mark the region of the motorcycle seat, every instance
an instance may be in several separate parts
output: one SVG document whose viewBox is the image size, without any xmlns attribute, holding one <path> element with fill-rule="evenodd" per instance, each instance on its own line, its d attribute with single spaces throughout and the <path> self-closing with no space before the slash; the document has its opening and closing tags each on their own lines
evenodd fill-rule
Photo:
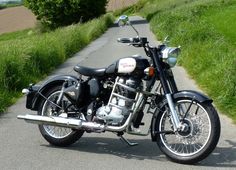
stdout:
<svg viewBox="0 0 236 170">
<path fill-rule="evenodd" d="M 104 76 L 105 74 L 106 68 L 93 68 L 82 66 L 76 65 L 74 68 L 75 71 L 82 75 L 87 76 L 96 76 L 94 77 L 98 76 L 96 77 Z"/>
</svg>

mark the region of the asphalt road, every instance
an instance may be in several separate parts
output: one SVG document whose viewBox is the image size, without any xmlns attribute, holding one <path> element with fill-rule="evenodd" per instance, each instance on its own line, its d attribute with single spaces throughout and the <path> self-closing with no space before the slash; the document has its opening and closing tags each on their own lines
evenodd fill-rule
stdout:
<svg viewBox="0 0 236 170">
<path fill-rule="evenodd" d="M 17 114 L 33 113 L 25 108 L 25 98 L 21 98 L 16 104 L 9 108 L 7 113 L 3 114 L 0 118 L 0 169 L 5 170 L 9 170 L 22 169 L 20 170 L 45 169 L 56 170 L 61 169 L 65 170 L 69 169 L 92 170 L 123 170 L 164 169 L 204 169 L 236 169 L 236 137 L 235 132 L 236 126 L 231 123 L 230 119 L 220 114 L 222 129 L 221 137 L 218 146 L 210 156 L 196 165 L 183 165 L 174 163 L 166 159 L 155 143 L 151 142 L 150 136 L 140 137 L 129 135 L 124 135 L 128 139 L 140 144 L 134 147 L 130 147 L 123 143 L 115 134 L 108 132 L 101 134 L 85 134 L 78 142 L 71 146 L 66 148 L 60 148 L 51 146 L 42 138 L 36 125 L 28 124 L 21 120 L 16 120 Z M 79 63 L 85 66 L 100 67 L 104 67 L 121 57 L 137 54 L 144 55 L 142 49 L 127 46 L 116 42 L 117 37 L 134 37 L 135 33 L 128 27 L 120 28 L 114 25 L 102 36 L 72 58 L 58 68 L 52 75 L 59 74 L 77 74 L 73 72 L 73 66 Z M 193 80 L 189 79 L 184 69 L 180 67 L 176 67 L 174 71 L 178 85 L 180 89 L 191 89 L 196 90 L 197 88 Z M 147 36 L 153 45 L 157 43 L 149 30 L 149 26 L 145 21 L 138 17 L 132 17 L 135 21 L 135 26 L 140 32 L 141 36 Z"/>
</svg>

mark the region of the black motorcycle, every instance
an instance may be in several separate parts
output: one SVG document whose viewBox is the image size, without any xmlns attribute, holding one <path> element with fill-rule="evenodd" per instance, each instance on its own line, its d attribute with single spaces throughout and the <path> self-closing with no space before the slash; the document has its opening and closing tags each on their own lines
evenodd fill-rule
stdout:
<svg viewBox="0 0 236 170">
<path fill-rule="evenodd" d="M 47 81 L 42 85 L 31 85 L 27 89 L 23 89 L 23 93 L 27 95 L 26 107 L 34 111 L 38 111 L 38 115 L 19 115 L 18 118 L 26 120 L 27 122 L 39 124 L 39 129 L 42 135 L 50 144 L 58 146 L 67 146 L 77 141 L 86 132 L 90 133 L 93 132 L 101 133 L 106 131 L 115 132 L 124 141 L 131 146 L 136 145 L 123 137 L 124 133 L 135 135 L 147 135 L 151 134 L 152 141 L 156 142 L 163 153 L 172 160 L 179 163 L 191 164 L 200 161 L 208 156 L 215 148 L 218 142 L 220 134 L 220 120 L 210 98 L 198 92 L 188 90 L 178 91 L 171 68 L 175 66 L 177 61 L 177 57 L 180 52 L 180 47 L 169 47 L 165 42 L 157 47 L 150 47 L 146 37 L 140 37 L 137 30 L 133 26 L 126 15 L 119 17 L 119 26 L 130 25 L 137 33 L 137 38 L 119 38 L 117 42 L 127 43 L 135 47 L 143 47 L 148 57 L 134 56 L 122 58 L 105 68 L 98 69 L 85 67 L 77 65 L 73 68 L 79 75 L 78 77 L 67 75 L 57 76 Z M 145 133 L 139 130 L 143 123 L 144 112 L 152 114 L 151 122 L 144 122 L 150 125 L 148 132 Z"/>
</svg>

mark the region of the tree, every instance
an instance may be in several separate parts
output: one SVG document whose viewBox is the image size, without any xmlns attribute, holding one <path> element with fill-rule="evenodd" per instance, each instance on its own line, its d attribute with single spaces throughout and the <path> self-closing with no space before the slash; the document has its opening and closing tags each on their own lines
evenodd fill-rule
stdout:
<svg viewBox="0 0 236 170">
<path fill-rule="evenodd" d="M 51 28 L 57 28 L 57 27 L 69 25 L 74 23 L 83 22 L 90 20 L 90 19 L 98 17 L 106 12 L 106 10 L 107 0 L 25 0 L 25 6 L 32 10 L 32 12 L 36 15 L 38 20 L 40 20 L 43 25 L 48 26 Z"/>
</svg>

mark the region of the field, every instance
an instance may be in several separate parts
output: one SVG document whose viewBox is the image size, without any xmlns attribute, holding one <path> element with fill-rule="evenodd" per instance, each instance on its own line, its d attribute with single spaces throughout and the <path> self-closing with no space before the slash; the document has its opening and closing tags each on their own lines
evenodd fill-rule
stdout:
<svg viewBox="0 0 236 170">
<path fill-rule="evenodd" d="M 11 32 L 22 30 L 30 28 L 35 27 L 36 19 L 36 18 L 31 12 L 31 11 L 26 8 L 22 6 L 17 6 L 19 7 L 13 7 L 0 10 L 0 37 L 1 39 L 1 34 Z"/>
<path fill-rule="evenodd" d="M 107 9 L 109 11 L 114 11 L 119 9 L 123 9 L 123 8 L 128 6 L 133 5 L 133 4 L 138 2 L 138 0 L 109 0 L 108 6 Z"/>
</svg>

